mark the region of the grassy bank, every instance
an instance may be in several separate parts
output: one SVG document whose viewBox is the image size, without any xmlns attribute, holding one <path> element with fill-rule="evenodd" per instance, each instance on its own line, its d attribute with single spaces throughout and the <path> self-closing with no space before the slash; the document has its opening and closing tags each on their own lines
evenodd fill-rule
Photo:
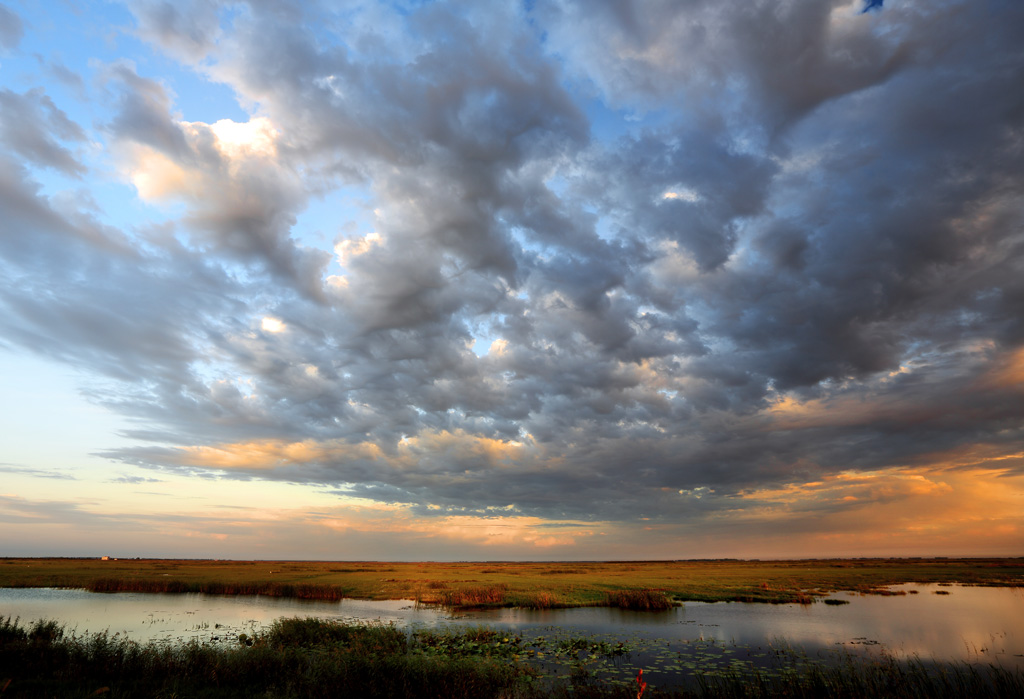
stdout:
<svg viewBox="0 0 1024 699">
<path fill-rule="evenodd" d="M 540 563 L 499 562 L 481 563 L 418 563 L 267 561 L 40 559 L 0 559 L 0 587 L 68 587 L 98 591 L 201 592 L 216 594 L 252 594 L 334 600 L 344 597 L 371 599 L 410 599 L 453 606 L 518 606 L 540 608 L 604 605 L 630 606 L 629 600 L 653 599 L 683 601 L 733 601 L 779 603 L 808 603 L 835 590 L 866 594 L 885 594 L 887 586 L 902 583 L 955 583 L 1024 586 L 1024 559 L 900 559 L 764 561 L 671 561 Z"/>
<path fill-rule="evenodd" d="M 513 637 L 485 628 L 407 633 L 390 626 L 351 625 L 315 619 L 284 619 L 255 639 L 242 635 L 232 647 L 209 647 L 194 642 L 176 646 L 142 645 L 105 635 L 69 636 L 52 622 L 39 622 L 27 628 L 0 617 L 0 698 L 105 696 L 110 698 L 151 697 L 427 697 L 529 699 L 581 697 L 595 699 L 635 697 L 641 686 L 632 678 L 614 682 L 597 680 L 580 658 L 629 655 L 629 647 L 577 638 L 557 642 Z M 733 665 L 721 672 L 698 667 L 672 686 L 651 684 L 643 692 L 644 699 L 656 697 L 986 697 L 1024 697 L 1024 674 L 995 668 L 901 662 L 888 658 L 872 661 L 847 657 L 845 662 L 827 666 L 802 663 L 796 654 L 782 656 L 772 669 Z M 569 666 L 566 673 L 545 679 L 537 669 L 536 659 L 546 654 Z"/>
<path fill-rule="evenodd" d="M 26 630 L 9 621 L 0 622 L 0 697 L 198 697 L 325 697 L 354 696 L 371 698 L 408 697 L 473 697 L 496 696 L 514 688 L 522 675 L 516 666 L 481 657 L 443 657 L 410 651 L 404 632 L 388 627 L 350 627 L 319 623 L 279 624 L 255 641 L 245 638 L 235 648 L 216 648 L 192 642 L 178 647 L 137 644 L 100 634 L 83 638 L 66 637 L 61 627 L 43 621 Z"/>
</svg>

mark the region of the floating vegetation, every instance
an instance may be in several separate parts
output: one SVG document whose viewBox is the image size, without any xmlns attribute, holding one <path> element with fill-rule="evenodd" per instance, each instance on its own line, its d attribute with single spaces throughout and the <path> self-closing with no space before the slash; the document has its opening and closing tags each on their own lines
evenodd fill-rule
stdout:
<svg viewBox="0 0 1024 699">
<path fill-rule="evenodd" d="M 906 590 L 893 590 L 886 587 L 881 587 L 870 585 L 860 585 L 855 588 L 856 592 L 862 595 L 889 596 L 902 596 L 908 594 Z"/>
</svg>

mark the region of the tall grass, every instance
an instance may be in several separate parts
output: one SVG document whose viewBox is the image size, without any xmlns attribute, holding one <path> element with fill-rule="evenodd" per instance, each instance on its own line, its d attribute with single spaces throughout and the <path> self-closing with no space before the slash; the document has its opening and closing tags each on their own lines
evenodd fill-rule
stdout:
<svg viewBox="0 0 1024 699">
<path fill-rule="evenodd" d="M 101 578 L 88 582 L 86 587 L 89 591 L 103 593 L 127 592 L 166 593 L 198 593 L 218 595 L 253 595 L 327 601 L 337 601 L 345 597 L 345 589 L 332 585 L 301 583 L 276 583 L 270 582 L 248 583 L 205 581 L 160 580 Z"/>
<path fill-rule="evenodd" d="M 447 657 L 409 652 L 404 632 L 389 627 L 353 626 L 315 620 L 289 620 L 280 622 L 253 643 L 225 649 L 191 642 L 178 646 L 142 645 L 103 633 L 81 638 L 67 635 L 60 627 L 47 622 L 25 629 L 9 619 L 0 619 L 0 686 L 3 699 L 46 697 L 65 698 L 89 696 L 234 698 L 269 697 L 355 697 L 377 699 L 404 697 L 419 699 L 513 696 L 524 673 L 513 665 L 482 657 Z"/>
<path fill-rule="evenodd" d="M 671 609 L 674 605 L 672 600 L 664 591 L 648 589 L 630 589 L 607 592 L 606 605 L 628 610 L 649 611 L 661 611 Z"/>
<path fill-rule="evenodd" d="M 175 646 L 143 645 L 105 634 L 77 637 L 53 622 L 41 621 L 27 627 L 0 616 L 0 698 L 159 697 L 235 698 L 270 697 L 449 698 L 554 699 L 613 699 L 637 696 L 637 684 L 603 684 L 579 667 L 559 681 L 537 682 L 531 669 L 519 661 L 536 641 L 482 627 L 452 631 L 422 630 L 411 633 L 388 625 L 354 625 L 316 619 L 282 619 L 265 632 L 233 647 L 213 647 L 191 642 Z M 752 669 L 698 670 L 686 686 L 670 688 L 648 686 L 642 698 L 808 699 L 817 697 L 974 698 L 1024 697 L 1024 672 L 961 664 L 931 664 L 888 657 L 873 661 L 851 657 L 835 666 L 783 662 L 785 671 Z M 561 641 L 553 654 L 572 658 L 597 652 L 612 655 L 629 652 L 624 646 L 600 648 L 582 638 Z"/>
<path fill-rule="evenodd" d="M 564 608 L 570 606 L 554 594 L 544 591 L 539 591 L 521 596 L 516 601 L 516 606 L 529 609 L 549 609 Z"/>
<path fill-rule="evenodd" d="M 444 606 L 458 608 L 488 607 L 505 605 L 508 587 L 505 583 L 486 586 L 479 586 L 456 589 L 449 589 L 441 591 L 441 602 Z"/>
</svg>

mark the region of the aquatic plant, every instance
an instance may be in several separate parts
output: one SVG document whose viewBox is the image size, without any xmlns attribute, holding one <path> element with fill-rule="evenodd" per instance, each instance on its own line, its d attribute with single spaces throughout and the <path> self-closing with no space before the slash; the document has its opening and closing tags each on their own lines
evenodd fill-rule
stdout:
<svg viewBox="0 0 1024 699">
<path fill-rule="evenodd" d="M 646 611 L 660 611 L 670 609 L 675 605 L 672 600 L 664 591 L 649 589 L 629 589 L 607 592 L 606 601 L 608 606 L 631 610 Z"/>
<path fill-rule="evenodd" d="M 638 672 L 636 679 L 636 682 L 638 686 L 637 696 L 636 694 L 637 699 L 641 699 L 644 692 L 647 687 L 647 682 L 642 680 L 643 671 L 642 667 Z"/>
</svg>

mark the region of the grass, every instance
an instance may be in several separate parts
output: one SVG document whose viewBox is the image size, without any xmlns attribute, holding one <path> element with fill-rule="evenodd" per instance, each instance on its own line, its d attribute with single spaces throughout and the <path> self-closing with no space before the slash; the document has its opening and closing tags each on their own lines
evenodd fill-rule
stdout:
<svg viewBox="0 0 1024 699">
<path fill-rule="evenodd" d="M 623 681 L 601 680 L 586 665 L 595 658 L 628 658 L 632 648 L 622 644 L 579 637 L 530 639 L 485 627 L 407 632 L 389 625 L 350 624 L 316 619 L 282 619 L 254 639 L 243 635 L 231 647 L 213 647 L 192 642 L 173 646 L 137 643 L 104 634 L 75 637 L 53 622 L 41 621 L 27 627 L 0 616 L 0 695 L 3 699 L 45 697 L 61 698 L 96 696 L 113 698 L 152 697 L 244 698 L 273 697 L 470 697 L 512 699 L 611 699 L 637 696 L 636 669 L 630 669 Z M 676 686 L 657 686 L 655 667 L 642 676 L 651 682 L 642 697 L 708 698 L 841 697 L 1024 697 L 1024 673 L 993 667 L 901 661 L 889 656 L 868 660 L 845 655 L 840 662 L 827 665 L 805 659 L 793 650 L 776 653 L 773 667 L 758 668 L 735 662 L 724 666 L 702 661 Z M 536 669 L 541 656 L 548 662 L 559 662 L 566 672 L 544 679 Z"/>
<path fill-rule="evenodd" d="M 517 606 L 543 608 L 612 605 L 621 591 L 655 590 L 676 601 L 730 601 L 809 604 L 835 591 L 847 591 L 862 594 L 893 594 L 889 586 L 901 583 L 956 583 L 1003 586 L 1024 586 L 1024 559 L 903 559 L 752 561 L 727 560 L 545 563 L 525 562 L 451 563 L 425 562 L 403 563 L 276 561 L 31 559 L 0 558 L 0 587 L 61 587 L 108 591 L 173 592 L 283 596 L 334 601 L 343 597 L 370 599 L 414 599 L 425 603 L 455 606 Z"/>
<path fill-rule="evenodd" d="M 443 606 L 458 608 L 472 608 L 498 606 L 505 606 L 508 585 L 504 584 L 496 584 L 487 586 L 476 586 L 452 590 L 446 589 L 440 594 L 440 602 Z"/>
<path fill-rule="evenodd" d="M 0 686 L 3 699 L 26 697 L 229 697 L 322 697 L 357 696 L 362 698 L 409 697 L 413 698 L 506 696 L 530 675 L 525 669 L 482 656 L 446 657 L 414 651 L 403 631 L 388 626 L 348 626 L 315 620 L 290 620 L 279 622 L 264 635 L 227 649 L 189 643 L 178 646 L 141 645 L 102 634 L 81 638 L 66 636 L 61 628 L 44 621 L 25 629 L 8 619 L 0 621 Z"/>
<path fill-rule="evenodd" d="M 222 595 L 252 595 L 330 601 L 336 601 L 345 597 L 343 587 L 320 584 L 260 582 L 254 583 L 228 583 L 212 581 L 152 580 L 127 580 L 108 578 L 101 578 L 89 582 L 85 587 L 88 591 L 106 593 L 123 592 L 174 593 L 198 593 Z"/>
<path fill-rule="evenodd" d="M 874 662 L 859 662 L 849 658 L 846 663 L 832 667 L 812 666 L 800 672 L 770 675 L 763 673 L 746 674 L 737 672 L 698 677 L 698 696 L 767 699 L 775 697 L 791 697 L 795 699 L 826 697 L 881 697 L 901 699 L 916 699 L 923 697 L 934 699 L 973 697 L 1024 697 L 1024 674 L 996 667 L 980 668 L 965 664 L 929 664 L 916 660 L 901 662 L 888 657 Z"/>
<path fill-rule="evenodd" d="M 619 590 L 607 593 L 607 606 L 630 610 L 645 611 L 660 611 L 671 609 L 674 605 L 672 599 L 662 591 L 645 589 L 630 589 L 626 590 Z"/>
</svg>

